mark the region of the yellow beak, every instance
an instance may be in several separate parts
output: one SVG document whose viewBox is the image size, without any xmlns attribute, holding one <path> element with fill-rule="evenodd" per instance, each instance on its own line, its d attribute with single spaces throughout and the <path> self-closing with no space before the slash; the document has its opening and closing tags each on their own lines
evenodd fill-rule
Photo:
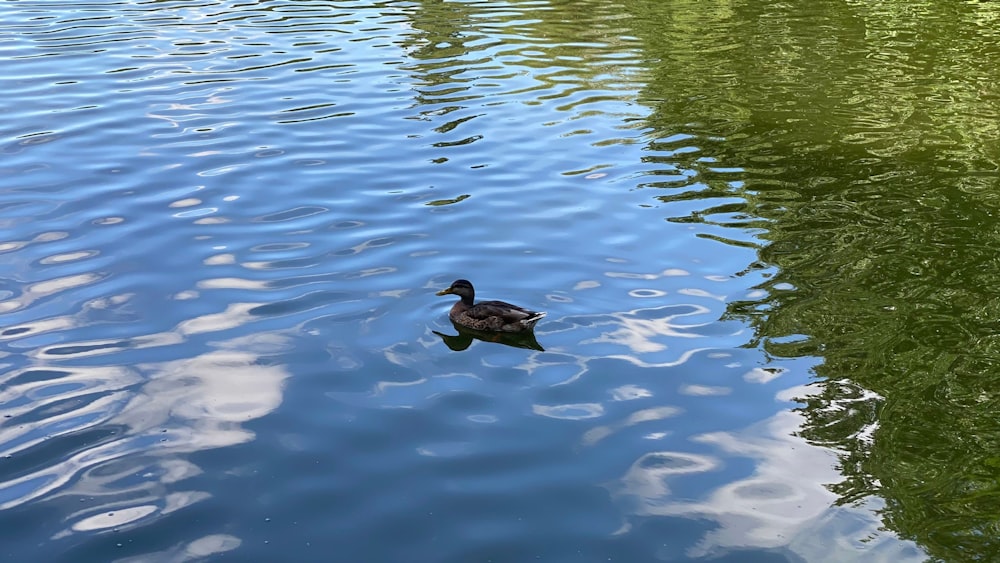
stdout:
<svg viewBox="0 0 1000 563">
<path fill-rule="evenodd" d="M 436 295 L 440 296 L 447 295 L 452 293 L 451 289 L 450 287 L 436 293 Z"/>
</svg>

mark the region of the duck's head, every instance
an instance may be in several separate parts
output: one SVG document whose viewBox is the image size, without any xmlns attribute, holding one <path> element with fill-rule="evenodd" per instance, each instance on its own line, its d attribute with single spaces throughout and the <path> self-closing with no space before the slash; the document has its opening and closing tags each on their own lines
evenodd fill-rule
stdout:
<svg viewBox="0 0 1000 563">
<path fill-rule="evenodd" d="M 475 292 L 473 286 L 468 280 L 457 279 L 447 288 L 436 293 L 440 296 L 451 294 L 457 295 L 464 300 L 468 299 L 469 300 L 474 299 Z"/>
</svg>

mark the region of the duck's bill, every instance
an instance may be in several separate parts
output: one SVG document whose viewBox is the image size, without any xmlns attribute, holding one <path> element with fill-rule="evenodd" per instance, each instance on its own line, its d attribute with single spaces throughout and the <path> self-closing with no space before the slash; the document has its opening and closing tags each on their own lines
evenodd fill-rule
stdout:
<svg viewBox="0 0 1000 563">
<path fill-rule="evenodd" d="M 451 294 L 451 288 L 447 288 L 436 293 L 436 295 L 441 296 Z"/>
</svg>

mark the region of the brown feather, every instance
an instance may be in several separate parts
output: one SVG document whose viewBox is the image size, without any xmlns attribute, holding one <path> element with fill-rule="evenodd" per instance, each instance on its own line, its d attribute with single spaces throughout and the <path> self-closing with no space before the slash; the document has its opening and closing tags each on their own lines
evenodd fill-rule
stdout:
<svg viewBox="0 0 1000 563">
<path fill-rule="evenodd" d="M 534 325 L 547 313 L 534 311 L 502 301 L 493 300 L 474 303 L 475 290 L 467 280 L 456 280 L 449 288 L 438 293 L 438 295 L 453 294 L 458 295 L 462 298 L 450 310 L 449 317 L 454 323 L 476 330 L 498 332 L 520 332 L 533 330 Z"/>
</svg>

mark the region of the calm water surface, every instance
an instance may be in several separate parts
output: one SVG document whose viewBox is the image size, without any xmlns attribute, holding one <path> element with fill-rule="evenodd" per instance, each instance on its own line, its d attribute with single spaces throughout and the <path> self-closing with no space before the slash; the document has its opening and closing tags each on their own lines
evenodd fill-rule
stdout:
<svg viewBox="0 0 1000 563">
<path fill-rule="evenodd" d="M 973 347 L 979 377 L 992 371 L 992 315 L 979 275 L 997 262 L 980 251 L 994 241 L 998 73 L 989 61 L 999 12 L 987 4 L 878 6 L 825 2 L 808 5 L 633 1 L 109 2 L 8 2 L 1 8 L 0 315 L 0 558 L 12 561 L 731 561 L 919 561 L 961 553 L 978 560 L 996 545 L 969 548 L 961 538 L 990 536 L 992 510 L 931 515 L 919 503 L 958 507 L 962 496 L 940 500 L 943 489 L 996 498 L 996 465 L 919 453 L 916 462 L 961 466 L 978 480 L 962 481 L 945 468 L 938 484 L 886 452 L 956 441 L 956 433 L 927 438 L 916 429 L 949 420 L 949 388 L 914 386 L 920 405 L 891 393 L 922 365 L 940 383 Z M 447 299 L 433 294 L 459 276 L 471 279 L 481 294 L 549 312 L 534 334 L 543 350 L 453 339 Z M 991 403 L 993 390 L 976 387 L 954 404 Z M 893 413 L 925 413 L 887 432 Z M 954 263 L 971 264 L 967 278 L 954 280 Z"/>
</svg>

